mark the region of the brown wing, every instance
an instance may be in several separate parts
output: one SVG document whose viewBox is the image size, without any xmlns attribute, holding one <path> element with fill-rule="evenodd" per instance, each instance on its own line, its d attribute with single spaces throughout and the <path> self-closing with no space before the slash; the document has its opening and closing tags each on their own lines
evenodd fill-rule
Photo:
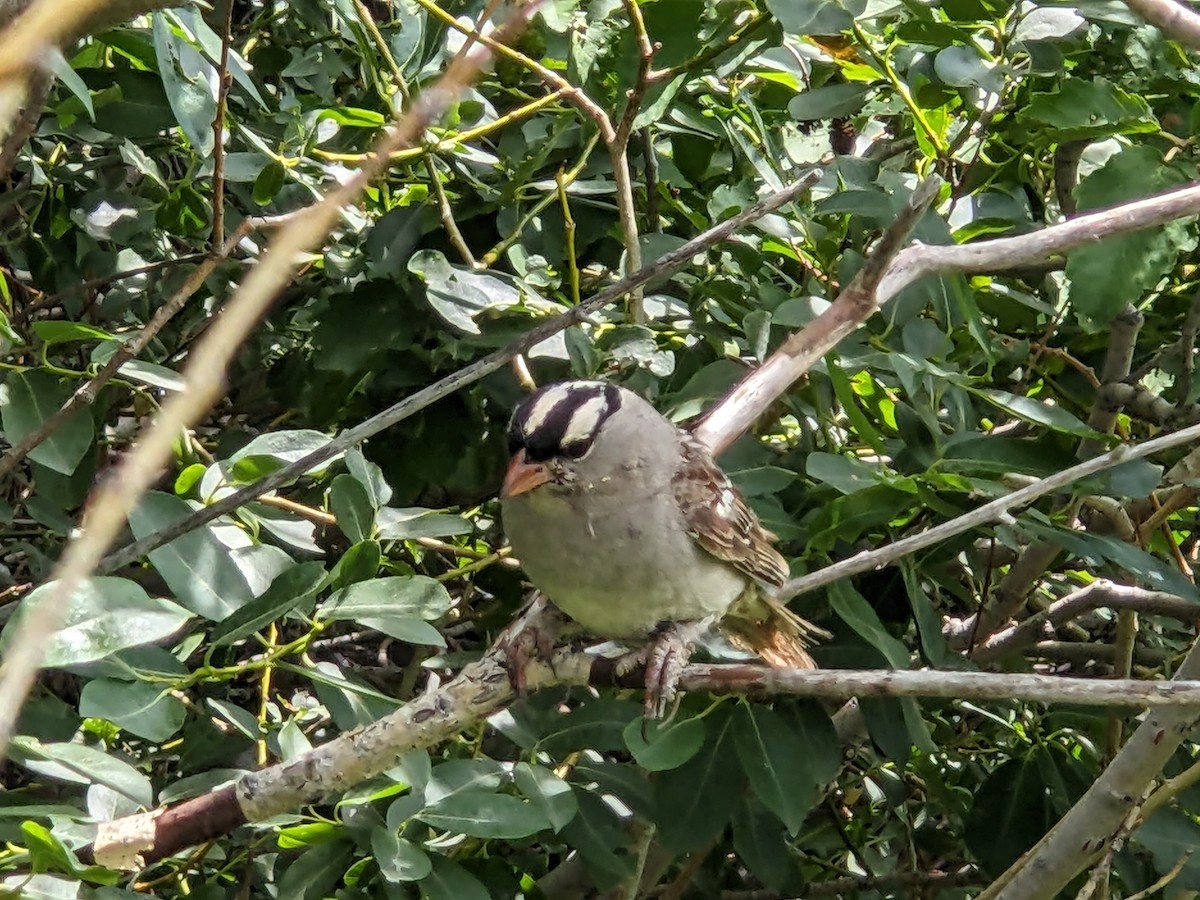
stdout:
<svg viewBox="0 0 1200 900">
<path fill-rule="evenodd" d="M 728 562 L 750 577 L 772 587 L 779 587 L 786 581 L 789 571 L 786 561 L 772 545 L 776 536 L 764 528 L 741 494 L 719 467 L 706 448 L 688 434 L 681 435 L 682 463 L 673 480 L 674 497 L 683 513 L 688 530 L 699 546 L 719 559 Z"/>
<path fill-rule="evenodd" d="M 719 468 L 706 448 L 688 434 L 681 436 L 683 462 L 673 481 L 675 497 L 683 513 L 689 531 L 697 544 L 717 558 L 726 561 L 767 588 L 778 588 L 784 584 L 789 574 L 787 562 L 772 545 L 776 537 L 764 527 L 725 473 Z M 735 644 L 758 655 L 773 667 L 816 668 L 807 648 L 815 641 L 830 638 L 829 633 L 794 613 L 765 591 L 752 584 L 732 605 L 722 620 L 722 628 Z"/>
</svg>

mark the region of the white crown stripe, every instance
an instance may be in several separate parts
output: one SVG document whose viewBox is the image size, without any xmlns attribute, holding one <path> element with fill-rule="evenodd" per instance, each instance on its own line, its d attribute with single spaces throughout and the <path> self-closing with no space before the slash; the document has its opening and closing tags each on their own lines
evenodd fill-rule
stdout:
<svg viewBox="0 0 1200 900">
<path fill-rule="evenodd" d="M 576 442 L 587 441 L 593 438 L 598 426 L 601 421 L 608 406 L 607 398 L 601 394 L 589 397 L 572 412 L 568 420 L 562 436 L 559 443 L 564 447 Z"/>
</svg>

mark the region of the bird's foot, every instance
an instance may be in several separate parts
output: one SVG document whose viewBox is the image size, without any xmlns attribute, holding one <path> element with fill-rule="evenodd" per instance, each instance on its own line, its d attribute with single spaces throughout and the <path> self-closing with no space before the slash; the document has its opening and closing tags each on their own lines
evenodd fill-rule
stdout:
<svg viewBox="0 0 1200 900">
<path fill-rule="evenodd" d="M 538 597 L 518 618 L 517 627 L 510 627 L 497 641 L 496 647 L 500 652 L 500 662 L 506 671 L 516 693 L 523 697 L 527 691 L 526 675 L 529 663 L 535 659 L 541 659 L 553 668 L 553 651 L 558 643 L 579 630 L 578 626 L 555 606 L 544 598 Z"/>
<path fill-rule="evenodd" d="M 623 656 L 617 663 L 617 675 L 626 674 L 641 665 L 645 665 L 644 719 L 649 720 L 663 720 L 667 713 L 667 709 L 679 700 L 677 686 L 680 675 L 690 659 L 696 638 L 705 627 L 705 623 L 665 623 L 657 629 L 648 645 Z M 675 715 L 674 707 L 667 721 Z"/>
</svg>

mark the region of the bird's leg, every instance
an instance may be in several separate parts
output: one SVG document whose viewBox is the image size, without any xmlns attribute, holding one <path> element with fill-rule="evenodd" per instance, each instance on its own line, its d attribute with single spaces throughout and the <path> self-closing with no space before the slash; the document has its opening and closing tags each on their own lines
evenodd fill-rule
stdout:
<svg viewBox="0 0 1200 900">
<path fill-rule="evenodd" d="M 579 627 L 555 606 L 539 594 L 518 617 L 514 626 L 510 626 L 497 640 L 496 645 L 501 655 L 501 661 L 517 694 L 523 697 L 526 692 L 526 670 L 530 661 L 536 657 L 545 660 L 552 666 L 553 648 L 565 637 L 573 637 L 580 631 Z"/>
<path fill-rule="evenodd" d="M 656 629 L 647 645 L 623 657 L 618 661 L 617 670 L 619 674 L 627 673 L 640 664 L 645 666 L 644 718 L 650 720 L 663 720 L 669 705 L 677 698 L 677 686 L 680 675 L 690 659 L 696 640 L 709 625 L 709 620 L 697 622 L 664 622 Z"/>
</svg>

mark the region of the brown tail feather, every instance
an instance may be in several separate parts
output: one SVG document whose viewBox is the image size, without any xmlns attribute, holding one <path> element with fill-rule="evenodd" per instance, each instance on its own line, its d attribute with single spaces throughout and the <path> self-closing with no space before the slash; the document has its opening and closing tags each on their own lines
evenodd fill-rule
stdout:
<svg viewBox="0 0 1200 900">
<path fill-rule="evenodd" d="M 808 647 L 818 640 L 831 638 L 830 633 L 797 615 L 775 599 L 764 595 L 760 590 L 750 589 L 734 603 L 721 622 L 721 628 L 736 646 L 756 654 L 772 667 L 816 669 L 816 664 L 807 651 Z"/>
</svg>

